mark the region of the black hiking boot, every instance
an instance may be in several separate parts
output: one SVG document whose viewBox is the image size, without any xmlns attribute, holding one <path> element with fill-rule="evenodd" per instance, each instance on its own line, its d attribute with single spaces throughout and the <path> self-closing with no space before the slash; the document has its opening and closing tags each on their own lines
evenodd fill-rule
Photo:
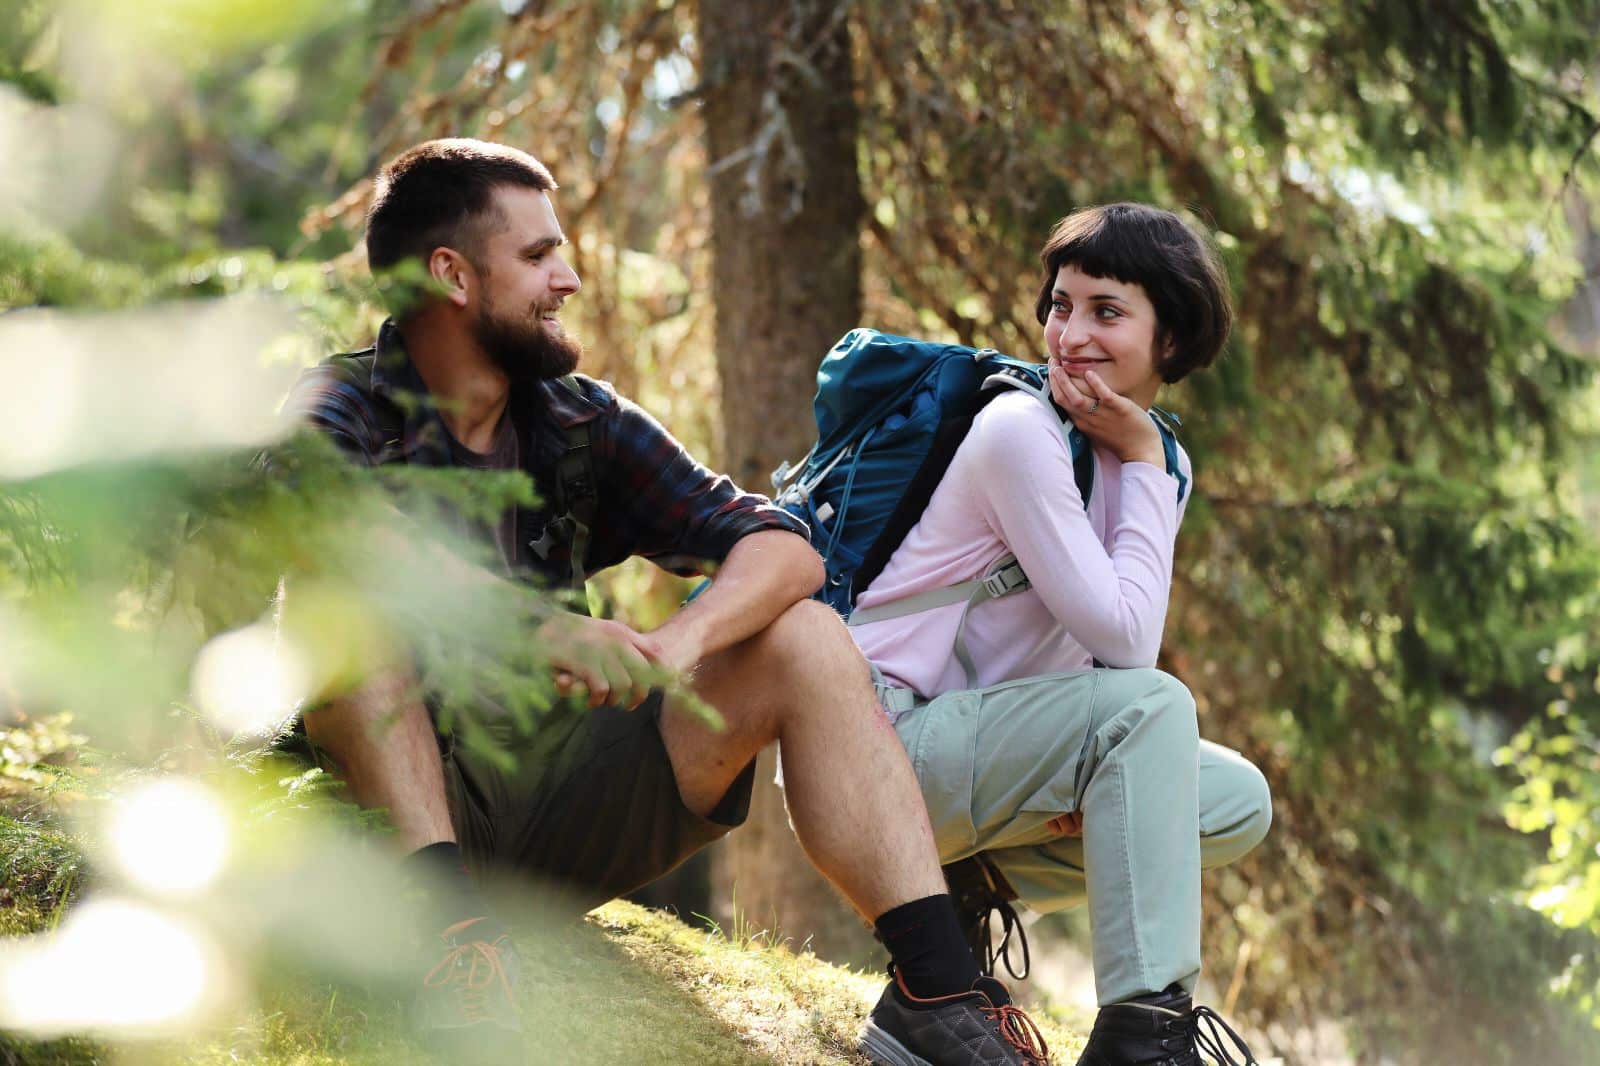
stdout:
<svg viewBox="0 0 1600 1066">
<path fill-rule="evenodd" d="M 1220 1066 L 1254 1066 L 1257 1061 L 1244 1041 L 1211 1008 L 1193 1005 L 1191 997 L 1175 984 L 1162 992 L 1102 1007 L 1077 1066 L 1204 1066 L 1202 1051 Z M 1243 1058 L 1238 1060 L 1224 1044 L 1224 1034 Z"/>
<path fill-rule="evenodd" d="M 997 962 L 1002 963 L 1012 978 L 1019 981 L 1027 978 L 1031 964 L 1028 943 L 1019 918 L 1011 904 L 1018 895 L 996 866 L 982 852 L 942 867 L 967 943 L 984 974 L 994 977 Z M 992 926 L 995 915 L 1000 918 L 1002 933 L 998 947 L 994 947 Z M 1021 954 L 1020 971 L 1011 956 L 1013 936 Z"/>
<path fill-rule="evenodd" d="M 890 980 L 862 1031 L 859 1048 L 876 1066 L 1050 1066 L 1047 1045 L 1033 1021 L 1019 1008 L 1012 1005 L 1009 993 L 999 981 L 981 975 L 968 992 L 930 999 L 913 997 L 891 964 Z"/>
</svg>

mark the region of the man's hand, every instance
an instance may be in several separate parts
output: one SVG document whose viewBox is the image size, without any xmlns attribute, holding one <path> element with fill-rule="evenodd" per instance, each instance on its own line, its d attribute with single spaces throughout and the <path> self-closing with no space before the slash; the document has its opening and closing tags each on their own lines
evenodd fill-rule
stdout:
<svg viewBox="0 0 1600 1066">
<path fill-rule="evenodd" d="M 673 671 L 662 646 L 651 636 L 639 633 L 619 622 L 576 615 L 561 615 L 540 626 L 539 634 L 555 676 L 556 690 L 564 696 L 585 690 L 590 708 L 609 704 L 631 710 L 644 701 L 651 688 L 670 679 Z"/>
<path fill-rule="evenodd" d="M 1164 468 L 1164 452 L 1159 431 L 1145 410 L 1132 401 L 1111 390 L 1092 369 L 1084 375 L 1087 388 L 1073 381 L 1054 355 L 1048 361 L 1051 393 L 1057 403 L 1067 410 L 1075 426 L 1096 443 L 1108 448 L 1124 463 L 1138 461 Z"/>
</svg>

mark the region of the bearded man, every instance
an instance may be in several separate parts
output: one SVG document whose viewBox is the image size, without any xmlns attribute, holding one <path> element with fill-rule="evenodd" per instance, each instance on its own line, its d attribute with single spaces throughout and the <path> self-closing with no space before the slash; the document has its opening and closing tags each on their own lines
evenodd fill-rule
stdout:
<svg viewBox="0 0 1600 1066">
<path fill-rule="evenodd" d="M 636 554 L 677 570 L 698 559 L 718 564 L 715 584 L 652 631 L 570 613 L 538 631 L 559 689 L 588 698 L 551 709 L 509 771 L 438 734 L 424 677 L 381 663 L 361 690 L 308 712 L 304 731 L 336 763 L 357 803 L 387 810 L 410 865 L 440 873 L 451 885 L 441 956 L 419 998 L 419 1023 L 481 1050 L 498 1031 L 508 1041 L 501 1062 L 518 1057 L 514 951 L 467 872 L 508 868 L 560 883 L 586 908 L 651 881 L 746 819 L 757 752 L 780 739 L 787 802 L 796 833 L 813 863 L 869 921 L 890 953 L 892 978 L 865 1031 L 864 1050 L 881 1063 L 1045 1063 L 1044 1042 L 998 981 L 979 975 L 945 885 L 911 763 L 878 708 L 869 669 L 836 614 L 811 598 L 824 572 L 799 520 L 695 462 L 658 422 L 603 383 L 575 374 L 581 350 L 561 324 L 562 305 L 581 290 L 550 195 L 557 188 L 547 168 L 523 151 L 453 138 L 419 144 L 385 166 L 376 183 L 365 243 L 375 273 L 419 264 L 426 281 L 380 330 L 375 349 L 309 369 L 289 405 L 357 461 L 524 471 L 547 504 L 509 510 L 487 531 L 510 581 L 581 586 L 584 577 Z M 717 730 L 651 685 L 664 672 L 678 676 L 727 723 Z"/>
</svg>

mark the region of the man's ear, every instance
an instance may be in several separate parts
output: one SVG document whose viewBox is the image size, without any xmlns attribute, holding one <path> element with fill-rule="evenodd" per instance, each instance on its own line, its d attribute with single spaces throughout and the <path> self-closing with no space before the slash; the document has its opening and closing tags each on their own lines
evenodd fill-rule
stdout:
<svg viewBox="0 0 1600 1066">
<path fill-rule="evenodd" d="M 440 297 L 462 308 L 466 307 L 472 291 L 478 282 L 475 270 L 467 259 L 458 252 L 447 247 L 438 247 L 431 252 L 427 261 L 428 273 Z"/>
</svg>

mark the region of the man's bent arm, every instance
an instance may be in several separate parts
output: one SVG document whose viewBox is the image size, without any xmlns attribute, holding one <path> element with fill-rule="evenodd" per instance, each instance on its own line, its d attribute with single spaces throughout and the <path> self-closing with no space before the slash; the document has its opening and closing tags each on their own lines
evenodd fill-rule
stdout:
<svg viewBox="0 0 1600 1066">
<path fill-rule="evenodd" d="M 721 651 L 765 629 L 794 604 L 812 595 L 821 585 L 825 575 L 822 560 L 805 538 L 784 529 L 764 529 L 738 539 L 721 565 L 713 583 L 651 634 L 661 645 L 668 666 L 690 671 L 702 658 Z"/>
</svg>

